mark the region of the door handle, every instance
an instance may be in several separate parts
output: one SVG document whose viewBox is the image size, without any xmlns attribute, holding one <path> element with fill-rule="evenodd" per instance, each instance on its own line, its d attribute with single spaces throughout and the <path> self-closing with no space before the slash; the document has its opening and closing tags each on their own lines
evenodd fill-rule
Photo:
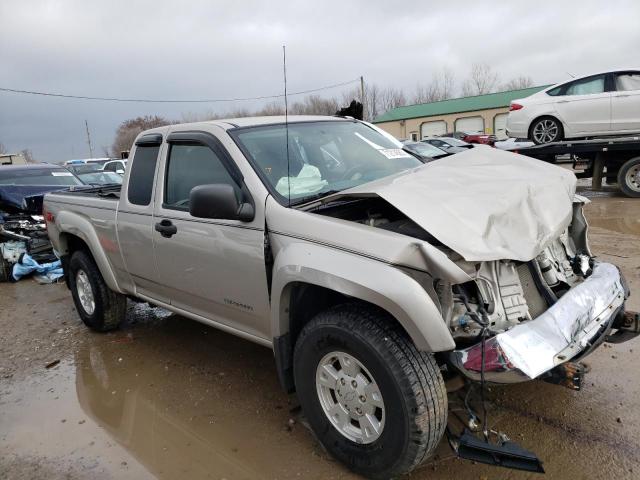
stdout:
<svg viewBox="0 0 640 480">
<path fill-rule="evenodd" d="M 163 237 L 168 238 L 172 236 L 177 233 L 177 226 L 173 225 L 171 221 L 164 218 L 161 222 L 155 224 L 155 230 L 159 232 Z"/>
</svg>

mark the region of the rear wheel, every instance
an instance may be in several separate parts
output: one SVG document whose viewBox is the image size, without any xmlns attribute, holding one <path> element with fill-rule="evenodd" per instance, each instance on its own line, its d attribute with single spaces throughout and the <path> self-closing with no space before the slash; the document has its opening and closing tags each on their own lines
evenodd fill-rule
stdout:
<svg viewBox="0 0 640 480">
<path fill-rule="evenodd" d="M 12 265 L 8 262 L 0 255 L 0 282 L 6 282 L 10 281 L 12 273 Z"/>
<path fill-rule="evenodd" d="M 624 194 L 631 197 L 640 197 L 640 157 L 635 157 L 623 164 L 618 173 L 618 183 L 619 187 Z"/>
<path fill-rule="evenodd" d="M 117 328 L 126 315 L 126 297 L 109 289 L 91 255 L 84 251 L 80 250 L 73 253 L 70 260 L 68 277 L 74 303 L 80 317 L 89 328 L 101 332 L 105 332 Z"/>
<path fill-rule="evenodd" d="M 563 130 L 561 122 L 552 117 L 541 117 L 532 124 L 530 128 L 530 139 L 536 144 L 543 144 L 560 141 L 563 137 Z"/>
<path fill-rule="evenodd" d="M 447 400 L 445 386 L 437 364 L 432 355 L 418 351 L 413 343 L 388 314 L 375 308 L 356 304 L 348 304 L 335 307 L 318 315 L 305 326 L 296 343 L 294 355 L 294 374 L 297 393 L 304 412 L 319 440 L 330 453 L 354 471 L 369 478 L 390 478 L 410 471 L 433 453 L 444 432 L 447 416 Z"/>
</svg>

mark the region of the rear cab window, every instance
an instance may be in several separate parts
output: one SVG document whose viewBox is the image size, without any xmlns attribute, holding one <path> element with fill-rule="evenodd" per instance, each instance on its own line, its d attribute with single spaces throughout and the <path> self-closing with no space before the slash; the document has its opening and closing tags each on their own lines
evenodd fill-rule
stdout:
<svg viewBox="0 0 640 480">
<path fill-rule="evenodd" d="M 162 137 L 160 134 L 149 134 L 140 138 L 136 143 L 136 148 L 130 169 L 127 193 L 127 198 L 130 203 L 135 205 L 146 206 L 150 204 L 153 190 L 153 186 L 156 168 Z"/>
</svg>

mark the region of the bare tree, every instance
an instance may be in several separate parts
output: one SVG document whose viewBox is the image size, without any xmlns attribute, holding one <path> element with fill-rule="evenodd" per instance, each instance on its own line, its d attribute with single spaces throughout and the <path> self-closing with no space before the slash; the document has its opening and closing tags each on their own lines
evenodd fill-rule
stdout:
<svg viewBox="0 0 640 480">
<path fill-rule="evenodd" d="M 21 153 L 27 163 L 38 163 L 38 162 L 34 157 L 30 149 L 24 149 L 19 153 Z"/>
<path fill-rule="evenodd" d="M 423 85 L 417 85 L 413 100 L 414 103 L 427 103 L 449 99 L 453 97 L 455 93 L 455 78 L 453 73 L 449 68 L 444 68 L 441 72 L 433 74 L 431 82 L 425 86 Z"/>
<path fill-rule="evenodd" d="M 407 103 L 405 95 L 403 91 L 399 89 L 392 87 L 388 87 L 380 90 L 379 99 L 379 107 L 381 114 L 397 107 L 406 105 Z"/>
<path fill-rule="evenodd" d="M 501 86 L 500 90 L 503 91 L 517 90 L 532 87 L 534 84 L 532 79 L 528 76 L 519 76 L 508 81 L 508 82 Z"/>
<path fill-rule="evenodd" d="M 4 144 L 1 141 L 0 144 L 0 154 L 4 154 L 8 153 L 8 151 Z"/>
<path fill-rule="evenodd" d="M 111 154 L 116 157 L 120 157 L 120 152 L 130 150 L 134 140 L 138 134 L 144 130 L 170 124 L 171 122 L 165 118 L 157 115 L 151 116 L 148 115 L 143 117 L 139 117 L 127 120 L 121 123 L 116 132 L 115 138 L 111 148 Z"/>
<path fill-rule="evenodd" d="M 487 64 L 481 64 L 477 63 L 472 65 L 470 76 L 462 85 L 462 94 L 465 96 L 482 95 L 495 92 L 498 85 L 498 74 L 493 71 L 491 66 Z"/>
<path fill-rule="evenodd" d="M 260 109 L 255 112 L 255 115 L 260 116 L 266 116 L 283 115 L 285 114 L 284 101 L 279 102 L 277 101 L 273 101 L 265 105 Z"/>
<path fill-rule="evenodd" d="M 364 98 L 360 86 L 350 89 L 342 94 L 342 105 L 344 106 L 349 105 L 352 100 L 356 100 L 363 104 L 363 119 L 366 121 L 370 121 L 379 115 L 379 108 L 380 88 L 375 84 L 366 82 L 364 88 Z"/>
<path fill-rule="evenodd" d="M 184 123 L 190 123 L 203 121 L 214 120 L 222 117 L 210 109 L 204 112 L 183 112 L 181 115 L 181 121 Z"/>
<path fill-rule="evenodd" d="M 380 109 L 379 105 L 380 99 L 380 90 L 378 86 L 374 84 L 368 85 L 367 83 L 365 86 L 365 97 L 364 110 L 365 120 L 374 120 L 380 113 Z"/>
<path fill-rule="evenodd" d="M 289 113 L 297 115 L 334 115 L 336 111 L 340 108 L 338 100 L 334 98 L 327 99 L 323 98 L 318 95 L 308 95 L 300 101 L 294 103 L 289 109 Z"/>
</svg>

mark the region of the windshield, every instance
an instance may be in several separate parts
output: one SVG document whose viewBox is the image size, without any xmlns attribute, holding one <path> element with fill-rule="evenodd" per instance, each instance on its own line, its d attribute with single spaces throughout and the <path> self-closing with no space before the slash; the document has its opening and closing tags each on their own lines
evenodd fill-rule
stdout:
<svg viewBox="0 0 640 480">
<path fill-rule="evenodd" d="M 88 184 L 95 185 L 122 184 L 123 178 L 121 175 L 112 172 L 104 171 L 99 171 L 97 172 L 78 174 L 78 177 L 84 182 Z"/>
<path fill-rule="evenodd" d="M 453 137 L 449 137 L 441 139 L 444 141 L 444 142 L 452 146 L 468 147 L 470 144 L 464 141 L 457 139 Z"/>
<path fill-rule="evenodd" d="M 71 172 L 63 168 L 56 169 L 44 168 L 26 168 L 24 169 L 4 171 L 0 170 L 0 185 L 44 185 L 48 186 L 57 185 L 63 186 L 82 185 L 82 182 L 75 177 Z"/>
<path fill-rule="evenodd" d="M 286 130 L 283 124 L 244 128 L 229 132 L 241 147 L 273 194 L 282 202 L 290 198 L 292 204 L 299 203 L 349 188 L 422 165 L 421 161 L 404 151 L 400 144 L 360 122 L 336 121 L 290 123 L 288 128 L 289 146 L 289 164 L 287 160 Z"/>
<path fill-rule="evenodd" d="M 101 169 L 101 165 L 96 163 L 92 164 L 85 164 L 71 165 L 67 166 L 68 169 L 77 175 L 80 174 L 98 171 Z"/>
<path fill-rule="evenodd" d="M 435 146 L 428 143 L 409 143 L 405 144 L 405 149 L 406 149 L 417 154 L 417 155 L 434 158 L 447 154 L 446 152 Z"/>
</svg>

